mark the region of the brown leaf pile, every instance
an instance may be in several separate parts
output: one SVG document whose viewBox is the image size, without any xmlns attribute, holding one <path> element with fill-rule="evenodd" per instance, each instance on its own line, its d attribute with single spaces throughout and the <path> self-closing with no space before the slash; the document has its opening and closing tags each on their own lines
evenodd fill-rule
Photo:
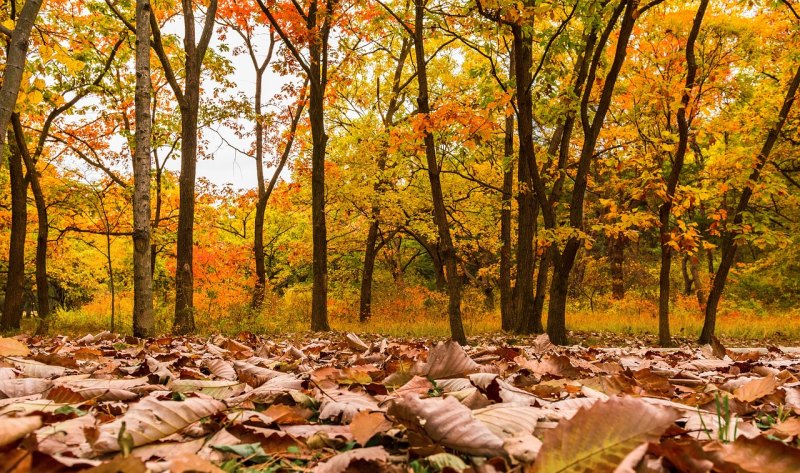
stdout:
<svg viewBox="0 0 800 473">
<path fill-rule="evenodd" d="M 0 472 L 66 471 L 123 472 L 367 471 L 372 472 L 625 472 L 757 473 L 800 472 L 800 355 L 775 349 L 732 350 L 720 345 L 676 349 L 555 347 L 543 336 L 515 346 L 502 339 L 485 340 L 465 349 L 453 342 L 383 339 L 352 334 L 282 340 L 243 333 L 237 337 L 136 339 L 103 333 L 74 340 L 64 337 L 49 339 L 0 338 Z"/>
</svg>

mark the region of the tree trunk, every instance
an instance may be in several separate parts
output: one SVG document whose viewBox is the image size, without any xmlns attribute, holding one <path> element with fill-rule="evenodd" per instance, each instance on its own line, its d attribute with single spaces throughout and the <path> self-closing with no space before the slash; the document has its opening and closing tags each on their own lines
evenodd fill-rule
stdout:
<svg viewBox="0 0 800 473">
<path fill-rule="evenodd" d="M 18 18 L 11 18 L 16 21 L 6 52 L 6 59 L 2 83 L 0 87 L 0 153 L 4 152 L 6 135 L 6 131 L 15 107 L 25 66 L 30 35 L 36 18 L 42 4 L 42 0 L 26 0 Z"/>
<path fill-rule="evenodd" d="M 11 224 L 9 246 L 8 269 L 2 317 L 0 321 L 0 330 L 18 330 L 20 326 L 24 293 L 24 284 L 25 246 L 27 219 L 27 189 L 28 183 L 24 176 L 21 152 L 9 131 L 9 176 L 11 191 Z"/>
<path fill-rule="evenodd" d="M 197 128 L 199 97 L 199 90 L 194 90 L 190 93 L 190 81 L 187 77 L 187 96 L 193 96 L 189 104 L 181 106 L 181 168 L 179 180 L 179 215 L 177 231 L 175 315 L 173 329 L 173 333 L 184 335 L 194 333 L 195 327 L 193 297 L 193 233 L 195 193 L 197 139 Z M 193 89 L 197 82 L 191 80 Z"/>
<path fill-rule="evenodd" d="M 672 344 L 671 339 L 669 322 L 670 282 L 670 269 L 673 248 L 670 244 L 671 239 L 670 214 L 688 146 L 689 122 L 687 115 L 687 110 L 695 82 L 698 67 L 696 62 L 694 48 L 709 0 L 701 0 L 687 40 L 686 51 L 687 73 L 680 106 L 677 112 L 677 121 L 679 136 L 678 144 L 672 164 L 672 168 L 666 182 L 666 192 L 665 199 L 659 209 L 661 256 L 661 263 L 659 281 L 659 345 L 668 346 Z"/>
<path fill-rule="evenodd" d="M 438 231 L 439 243 L 439 251 L 445 266 L 448 297 L 448 314 L 452 339 L 463 345 L 467 343 L 461 317 L 461 283 L 457 269 L 457 260 L 449 228 L 440 177 L 439 163 L 436 154 L 435 141 L 432 132 L 426 127 L 424 131 L 424 140 L 426 160 L 434 210 L 434 220 Z M 415 0 L 414 46 L 417 66 L 418 98 L 418 113 L 426 118 L 430 113 L 429 92 L 424 44 L 424 22 L 425 0 Z"/>
<path fill-rule="evenodd" d="M 770 154 L 779 137 L 794 102 L 800 86 L 800 67 L 798 67 L 786 93 L 777 121 L 770 130 L 756 160 L 755 167 L 749 176 L 748 183 L 742 190 L 732 221 L 732 228 L 726 228 L 720 245 L 721 257 L 717 270 L 713 278 L 705 311 L 704 325 L 700 337 L 700 343 L 709 343 L 715 332 L 715 328 L 718 305 L 722 295 L 730 269 L 735 259 L 737 246 L 735 241 L 737 229 L 743 221 L 743 214 L 747 209 L 753 193 L 753 189 L 760 179 L 761 173 L 768 160 Z"/>
<path fill-rule="evenodd" d="M 684 295 L 690 295 L 692 292 L 694 284 L 694 280 L 692 279 L 692 275 L 689 269 L 689 264 L 691 256 L 687 254 L 682 258 L 681 265 L 681 271 L 684 283 Z"/>
<path fill-rule="evenodd" d="M 324 126 L 324 95 L 320 77 L 312 77 L 309 107 L 309 116 L 311 125 L 312 143 L 312 242 L 313 246 L 312 269 L 313 276 L 312 299 L 312 313 L 311 330 L 316 331 L 326 331 L 330 330 L 327 313 L 327 232 L 325 212 L 325 180 L 324 171 L 327 137 Z M 319 70 L 312 65 L 312 71 Z"/>
<path fill-rule="evenodd" d="M 359 313 L 359 318 L 360 322 L 365 322 L 371 317 L 372 285 L 373 273 L 377 251 L 376 250 L 376 244 L 378 235 L 379 225 L 378 220 L 373 220 L 370 225 L 365 246 L 364 264 L 362 274 L 360 294 Z M 373 215 L 376 209 L 374 207 Z M 372 218 L 376 218 L 375 214 Z"/>
<path fill-rule="evenodd" d="M 694 288 L 700 309 L 704 310 L 707 303 L 707 299 L 705 289 L 705 284 L 699 270 L 699 255 L 690 258 L 689 264 L 691 276 L 694 284 Z"/>
<path fill-rule="evenodd" d="M 40 321 L 35 333 L 42 336 L 48 332 L 50 320 L 49 295 L 49 288 L 47 272 L 47 250 L 49 230 L 48 214 L 46 201 L 34 160 L 28 151 L 23 128 L 18 114 L 12 114 L 12 120 L 15 142 L 27 170 L 27 175 L 30 182 L 37 213 L 37 238 L 35 272 L 37 291 L 37 313 Z"/>
<path fill-rule="evenodd" d="M 620 300 L 624 298 L 625 294 L 624 283 L 624 255 L 625 241 L 623 236 L 618 235 L 609 237 L 609 261 L 611 277 L 612 294 L 612 298 L 616 300 Z"/>
<path fill-rule="evenodd" d="M 254 255 L 256 278 L 251 304 L 252 309 L 259 309 L 264 301 L 266 282 L 266 271 L 263 239 L 264 219 L 266 208 L 266 189 L 263 166 L 264 165 L 263 118 L 261 103 L 262 86 L 263 80 L 262 70 L 258 69 L 256 73 L 256 85 L 254 105 L 254 110 L 256 117 L 255 129 L 256 161 L 256 167 L 258 191 L 258 197 L 254 221 Z"/>
<path fill-rule="evenodd" d="M 151 167 L 151 117 L 150 38 L 150 19 L 151 9 L 149 0 L 136 0 L 136 41 L 135 62 L 136 70 L 135 103 L 135 147 L 133 159 L 134 192 L 133 199 L 133 264 L 134 268 L 133 281 L 134 285 L 133 336 L 145 338 L 155 336 L 155 324 L 153 308 L 153 292 L 152 263 L 150 251 L 151 231 L 150 171 Z"/>
<path fill-rule="evenodd" d="M 501 307 L 501 325 L 503 331 L 512 331 L 515 327 L 514 305 L 511 282 L 512 250 L 512 209 L 513 177 L 514 167 L 513 163 L 514 143 L 514 117 L 512 113 L 506 117 L 505 124 L 504 149 L 504 164 L 501 211 L 501 242 L 499 276 Z M 514 61 L 512 56 L 511 67 L 513 77 Z"/>
<path fill-rule="evenodd" d="M 592 94 L 593 79 L 610 32 L 616 22 L 616 16 L 613 16 L 595 52 L 586 88 L 581 101 L 581 119 L 584 130 L 584 140 L 581 150 L 570 203 L 570 225 L 572 229 L 580 231 L 583 227 L 584 200 L 588 182 L 587 178 L 591 162 L 595 154 L 595 147 L 613 96 L 614 89 L 627 52 L 627 47 L 638 12 L 638 1 L 630 0 L 619 5 L 626 5 L 618 37 L 614 57 L 604 81 L 598 104 L 591 122 L 588 117 L 588 102 Z M 551 284 L 547 332 L 552 342 L 558 344 L 566 344 L 566 301 L 568 294 L 569 277 L 582 241 L 579 236 L 570 236 L 567 241 L 562 252 L 554 263 L 554 272 Z"/>
<path fill-rule="evenodd" d="M 108 220 L 106 220 L 106 260 L 109 283 L 109 288 L 111 296 L 111 308 L 110 330 L 113 334 L 116 329 L 116 291 L 114 278 L 113 263 L 111 252 L 111 240 L 110 229 L 108 226 Z"/>
<path fill-rule="evenodd" d="M 531 37 L 521 25 L 512 25 L 513 46 L 518 122 L 519 149 L 518 156 L 518 215 L 516 276 L 515 295 L 515 331 L 519 333 L 527 332 L 526 327 L 530 324 L 534 331 L 541 332 L 541 320 L 526 320 L 534 317 L 534 302 L 533 279 L 535 260 L 533 243 L 536 214 L 536 201 L 534 193 L 533 170 L 536 166 L 533 143 L 533 119 L 531 91 L 532 45 Z"/>
</svg>

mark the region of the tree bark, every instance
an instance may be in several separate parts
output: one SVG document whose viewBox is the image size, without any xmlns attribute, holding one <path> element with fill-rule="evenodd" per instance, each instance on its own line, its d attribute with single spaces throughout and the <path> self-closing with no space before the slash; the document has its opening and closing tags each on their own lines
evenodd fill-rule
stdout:
<svg viewBox="0 0 800 473">
<path fill-rule="evenodd" d="M 503 331 L 510 331 L 515 329 L 514 298 L 511 282 L 512 254 L 512 213 L 513 181 L 514 166 L 513 162 L 514 146 L 514 114 L 508 114 L 505 120 L 504 131 L 504 162 L 501 210 L 501 241 L 499 275 L 501 307 L 501 326 Z M 509 77 L 515 77 L 515 58 L 512 50 L 509 68 Z"/>
<path fill-rule="evenodd" d="M 374 267 L 378 251 L 376 245 L 380 227 L 380 206 L 374 203 L 371 210 L 371 221 L 365 245 L 365 253 L 360 292 L 359 311 L 359 322 L 366 322 L 371 316 L 372 290 Z M 401 90 L 401 84 L 402 74 L 406 59 L 410 52 L 410 41 L 404 37 L 400 50 L 393 77 L 391 95 L 383 121 L 384 130 L 389 133 L 394 126 L 394 116 L 398 109 L 400 104 L 398 97 Z M 385 171 L 388 154 L 388 143 L 384 143 L 377 164 L 379 175 L 373 189 L 377 197 L 381 195 L 386 184 L 383 177 L 383 172 Z"/>
<path fill-rule="evenodd" d="M 624 254 L 625 242 L 624 237 L 619 235 L 609 237 L 609 261 L 611 277 L 612 294 L 612 298 L 616 300 L 620 300 L 624 298 L 625 294 L 624 283 Z"/>
<path fill-rule="evenodd" d="M 176 271 L 175 281 L 176 289 L 173 334 L 188 334 L 195 331 L 193 295 L 193 233 L 195 198 L 195 186 L 198 139 L 198 122 L 200 91 L 200 78 L 203 60 L 213 32 L 213 26 L 217 8 L 217 0 L 211 0 L 207 10 L 200 39 L 196 41 L 196 27 L 192 0 L 182 0 L 182 8 L 184 20 L 185 79 L 183 90 L 178 83 L 160 39 L 161 33 L 155 20 L 155 16 L 151 14 L 151 22 L 157 54 L 179 104 L 181 119 L 181 168 L 179 180 L 179 203 L 180 209 L 177 230 Z"/>
<path fill-rule="evenodd" d="M 30 35 L 42 4 L 42 0 L 26 0 L 18 18 L 12 18 L 16 23 L 6 50 L 6 61 L 3 73 L 2 87 L 0 85 L 0 154 L 5 149 L 6 131 L 15 107 L 25 66 Z"/>
<path fill-rule="evenodd" d="M 668 347 L 672 344 L 670 332 L 669 315 L 670 289 L 670 269 L 673 249 L 670 245 L 671 237 L 670 216 L 676 189 L 679 182 L 687 150 L 690 120 L 687 116 L 687 110 L 696 78 L 698 67 L 695 56 L 695 45 L 709 0 L 701 0 L 687 40 L 686 51 L 687 73 L 680 106 L 677 112 L 677 120 L 679 139 L 671 170 L 666 182 L 666 190 L 665 199 L 659 209 L 659 228 L 661 248 L 661 262 L 659 280 L 659 345 Z"/>
<path fill-rule="evenodd" d="M 748 179 L 748 184 L 743 188 L 731 222 L 731 227 L 726 228 L 720 246 L 721 258 L 717 266 L 717 270 L 713 278 L 705 311 L 704 325 L 699 339 L 700 343 L 709 343 L 715 332 L 715 328 L 718 305 L 722 295 L 730 269 L 735 259 L 737 247 L 736 243 L 737 231 L 743 220 L 743 213 L 747 210 L 755 185 L 759 182 L 763 168 L 767 163 L 771 152 L 777 142 L 781 132 L 793 105 L 800 86 L 800 68 L 799 66 L 788 88 L 777 121 L 769 131 L 764 143 L 756 159 L 755 166 Z"/>
<path fill-rule="evenodd" d="M 11 119 L 14 132 L 15 142 L 27 170 L 27 175 L 30 182 L 37 213 L 37 237 L 35 271 L 35 275 L 37 291 L 37 314 L 40 321 L 35 333 L 42 336 L 48 332 L 50 320 L 49 295 L 49 288 L 47 272 L 47 249 L 49 230 L 47 204 L 36 167 L 36 162 L 29 153 L 19 115 L 14 113 Z"/>
<path fill-rule="evenodd" d="M 24 283 L 25 245 L 27 221 L 27 192 L 28 182 L 24 175 L 21 152 L 14 139 L 9 135 L 9 176 L 11 191 L 11 223 L 8 262 L 8 269 L 2 317 L 0 321 L 0 330 L 19 330 L 21 321 L 24 290 Z"/>
<path fill-rule="evenodd" d="M 133 160 L 134 193 L 133 198 L 133 263 L 134 269 L 133 280 L 134 286 L 133 331 L 134 336 L 144 338 L 155 336 L 155 324 L 153 308 L 153 287 L 151 251 L 151 201 L 150 196 L 151 144 L 151 117 L 150 38 L 150 19 L 151 9 L 149 0 L 136 0 L 136 41 L 135 62 L 136 74 L 135 97 L 135 146 Z"/>
<path fill-rule="evenodd" d="M 431 189 L 434 211 L 434 219 L 438 232 L 440 253 L 445 266 L 448 297 L 448 314 L 452 339 L 463 345 L 467 343 L 461 316 L 461 283 L 457 269 L 457 260 L 448 223 L 440 177 L 440 171 L 436 152 L 434 136 L 429 128 L 425 127 L 423 132 L 426 161 Z M 414 46 L 417 68 L 418 96 L 417 100 L 418 108 L 418 113 L 427 119 L 431 111 L 429 101 L 429 92 L 424 44 L 424 24 L 425 0 L 415 0 Z"/>
<path fill-rule="evenodd" d="M 304 88 L 291 122 L 288 137 L 283 149 L 277 166 L 267 186 L 263 189 L 263 141 L 261 145 L 261 158 L 257 157 L 259 180 L 259 197 L 256 207 L 256 213 L 254 225 L 254 247 L 256 263 L 257 279 L 251 306 L 257 309 L 262 303 L 265 295 L 266 281 L 266 274 L 263 239 L 264 216 L 269 199 L 288 160 L 292 148 L 297 127 L 302 116 L 305 104 L 305 83 Z M 257 132 L 263 133 L 263 129 L 257 125 Z M 257 107 L 260 112 L 260 103 Z M 260 85 L 256 88 L 260 90 Z"/>
<path fill-rule="evenodd" d="M 534 332 L 542 332 L 541 319 L 528 321 L 535 316 L 533 282 L 535 259 L 533 243 L 536 214 L 536 200 L 533 174 L 537 165 L 533 145 L 533 106 L 531 94 L 532 69 L 532 41 L 530 35 L 522 25 L 512 25 L 514 63 L 518 117 L 518 132 L 519 140 L 518 163 L 518 224 L 517 235 L 516 282 L 514 291 L 515 299 L 514 307 L 515 311 L 514 322 L 516 332 L 521 333 L 528 332 L 527 327 L 531 326 Z"/>
<path fill-rule="evenodd" d="M 638 0 L 629 0 L 619 5 L 626 5 L 616 46 L 614 58 L 606 76 L 594 116 L 590 122 L 588 115 L 588 102 L 591 96 L 593 80 L 605 44 L 617 17 L 613 16 L 595 52 L 581 104 L 581 120 L 584 130 L 584 140 L 581 150 L 570 203 L 570 225 L 574 231 L 580 232 L 583 227 L 583 207 L 588 181 L 588 174 L 601 128 L 611 103 L 614 89 L 627 52 L 627 46 L 631 36 L 635 20 L 638 16 Z M 569 277 L 578 252 L 583 243 L 580 235 L 573 235 L 568 238 L 563 250 L 553 263 L 554 274 L 551 282 L 547 332 L 552 342 L 558 344 L 566 344 L 566 302 L 568 294 Z"/>
</svg>

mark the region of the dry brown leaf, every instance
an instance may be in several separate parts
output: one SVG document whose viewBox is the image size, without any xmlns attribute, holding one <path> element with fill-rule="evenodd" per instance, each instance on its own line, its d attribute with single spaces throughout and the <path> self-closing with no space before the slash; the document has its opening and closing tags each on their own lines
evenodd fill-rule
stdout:
<svg viewBox="0 0 800 473">
<path fill-rule="evenodd" d="M 225 405 L 219 401 L 209 398 L 188 398 L 183 401 L 160 401 L 152 397 L 146 397 L 133 405 L 123 416 L 113 422 L 100 426 L 98 438 L 94 444 L 95 449 L 102 452 L 119 451 L 120 447 L 117 437 L 124 421 L 126 425 L 126 432 L 130 434 L 133 440 L 133 446 L 140 446 L 161 439 L 178 431 L 204 417 L 212 415 L 225 409 Z"/>
<path fill-rule="evenodd" d="M 542 445 L 542 441 L 531 434 L 522 434 L 513 437 L 509 437 L 504 439 L 503 447 L 506 453 L 515 461 L 525 463 L 534 463 Z"/>
<path fill-rule="evenodd" d="M 333 384 L 321 384 L 316 391 L 318 392 L 316 398 L 320 401 L 319 418 L 325 420 L 340 418 L 342 423 L 349 423 L 359 411 L 380 411 L 378 404 L 376 399 L 367 393 L 359 390 L 350 390 L 341 388 Z"/>
<path fill-rule="evenodd" d="M 741 437 L 731 444 L 710 444 L 705 450 L 719 454 L 718 460 L 735 466 L 742 471 L 753 473 L 800 472 L 800 450 L 777 441 L 772 441 L 760 436 L 752 439 Z"/>
<path fill-rule="evenodd" d="M 733 393 L 734 398 L 743 402 L 752 402 L 774 393 L 781 383 L 775 376 L 768 376 L 753 380 L 735 389 Z"/>
<path fill-rule="evenodd" d="M 4 337 L 0 339 L 0 356 L 27 356 L 31 354 L 31 352 L 27 345 L 14 338 L 8 338 Z"/>
<path fill-rule="evenodd" d="M 349 426 L 351 432 L 356 441 L 363 446 L 376 434 L 385 432 L 393 427 L 393 423 L 387 419 L 384 413 L 380 412 L 375 412 L 361 411 L 354 416 Z"/>
<path fill-rule="evenodd" d="M 240 380 L 253 387 L 258 387 L 270 380 L 277 377 L 286 375 L 284 373 L 255 365 L 254 365 L 245 361 L 236 361 L 233 366 Z"/>
<path fill-rule="evenodd" d="M 680 415 L 674 410 L 656 407 L 635 398 L 624 397 L 596 403 L 587 409 L 582 409 L 571 419 L 560 422 L 557 427 L 545 433 L 542 447 L 536 462 L 536 473 L 577 472 L 612 472 L 623 459 L 640 444 L 657 440 L 661 435 Z"/>
<path fill-rule="evenodd" d="M 485 408 L 472 411 L 473 416 L 484 424 L 496 435 L 501 438 L 506 438 L 523 434 L 529 434 L 533 433 L 539 419 L 544 417 L 544 410 L 532 407 L 509 404 L 495 404 Z"/>
<path fill-rule="evenodd" d="M 471 411 L 452 397 L 421 399 L 415 394 L 406 394 L 394 403 L 390 409 L 389 414 L 401 419 L 408 425 L 421 429 L 433 441 L 444 446 L 472 455 L 485 456 L 497 455 L 503 452 L 503 440 L 480 421 L 474 417 Z"/>
<path fill-rule="evenodd" d="M 351 349 L 356 350 L 361 352 L 365 352 L 370 349 L 369 345 L 362 341 L 356 334 L 352 333 L 347 333 L 345 337 L 347 342 Z"/>
<path fill-rule="evenodd" d="M 348 469 L 355 462 L 370 464 L 372 463 L 385 462 L 389 461 L 389 453 L 382 447 L 371 447 L 367 448 L 354 449 L 337 455 L 333 457 L 325 462 L 318 465 L 313 469 L 313 473 L 341 473 Z M 362 466 L 361 471 L 376 471 L 374 466 L 370 467 Z"/>
<path fill-rule="evenodd" d="M 433 379 L 439 379 L 459 377 L 478 372 L 483 371 L 482 366 L 471 359 L 458 342 L 451 340 L 445 342 L 441 342 L 428 352 L 427 363 L 421 363 L 416 366 L 413 374 L 415 374 Z"/>
<path fill-rule="evenodd" d="M 225 380 L 232 381 L 237 379 L 236 372 L 231 364 L 224 360 L 220 359 L 210 359 L 205 362 L 205 365 L 211 373 L 220 378 Z"/>
<path fill-rule="evenodd" d="M 14 379 L 0 379 L 0 399 L 28 396 L 34 394 L 42 393 L 48 390 L 52 385 L 51 381 L 39 378 L 18 378 Z"/>
<path fill-rule="evenodd" d="M 189 454 L 182 454 L 171 459 L 169 463 L 169 468 L 171 473 L 224 473 L 224 471 L 207 460 L 198 456 L 198 455 L 191 453 Z"/>
<path fill-rule="evenodd" d="M 27 417 L 6 417 L 0 418 L 0 424 L 3 428 L 0 428 L 0 447 L 3 447 L 16 441 L 26 436 L 30 433 L 38 429 L 42 426 L 42 418 L 38 416 L 29 416 Z"/>
</svg>

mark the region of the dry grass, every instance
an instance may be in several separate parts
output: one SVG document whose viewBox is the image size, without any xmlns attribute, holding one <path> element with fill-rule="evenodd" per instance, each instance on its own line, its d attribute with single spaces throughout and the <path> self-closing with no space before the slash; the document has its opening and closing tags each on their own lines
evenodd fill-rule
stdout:
<svg viewBox="0 0 800 473">
<path fill-rule="evenodd" d="M 419 287 L 410 287 L 393 293 L 377 295 L 371 320 L 365 325 L 358 321 L 356 296 L 346 295 L 329 301 L 329 313 L 332 329 L 339 331 L 369 332 L 401 337 L 446 337 L 449 333 L 445 296 Z M 196 317 L 197 333 L 201 335 L 216 333 L 234 334 L 243 331 L 268 334 L 286 334 L 306 331 L 310 323 L 310 291 L 297 289 L 288 292 L 282 297 L 271 297 L 260 312 L 254 312 L 245 304 L 232 305 L 208 304 L 200 309 Z M 567 316 L 567 328 L 580 332 L 597 333 L 609 332 L 624 335 L 656 335 L 658 327 L 656 301 L 634 297 L 629 297 L 621 301 L 595 301 L 593 311 L 585 304 L 572 303 Z M 800 341 L 800 310 L 772 312 L 757 308 L 745 308 L 723 305 L 717 324 L 717 334 L 722 337 L 744 340 L 770 340 Z M 56 312 L 52 333 L 78 335 L 110 328 L 110 300 L 102 297 L 78 310 Z M 470 336 L 500 332 L 499 310 L 485 308 L 483 296 L 478 291 L 468 291 L 464 296 L 463 317 L 465 329 Z M 703 321 L 701 312 L 693 298 L 678 296 L 672 307 L 671 326 L 673 335 L 693 339 L 699 334 Z M 117 303 L 117 332 L 131 333 L 131 294 L 122 294 Z M 156 310 L 157 332 L 166 334 L 171 327 L 172 305 L 161 305 Z M 26 320 L 26 329 L 32 330 L 34 321 Z"/>
</svg>

